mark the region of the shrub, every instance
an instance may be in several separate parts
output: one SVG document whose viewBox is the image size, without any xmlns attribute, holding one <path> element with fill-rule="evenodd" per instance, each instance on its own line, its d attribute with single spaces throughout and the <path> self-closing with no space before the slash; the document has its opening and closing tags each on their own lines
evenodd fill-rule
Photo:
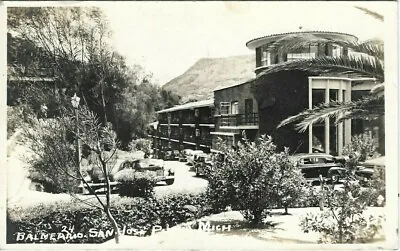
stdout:
<svg viewBox="0 0 400 251">
<path fill-rule="evenodd" d="M 324 185 L 320 195 L 327 209 L 321 213 L 317 214 L 310 213 L 301 221 L 300 225 L 304 232 L 314 231 L 322 233 L 321 242 L 342 243 L 365 242 L 371 239 L 377 234 L 381 227 L 382 217 L 377 217 L 371 216 L 367 218 L 364 213 L 365 210 L 370 203 L 370 189 L 361 187 L 360 183 L 356 180 L 350 168 L 344 175 L 343 188 L 336 189 L 333 185 Z"/>
<path fill-rule="evenodd" d="M 11 107 L 7 106 L 7 138 L 10 138 L 16 130 L 20 127 L 21 127 L 24 122 L 23 109 L 22 111 L 21 107 Z"/>
<path fill-rule="evenodd" d="M 222 145 L 222 149 L 225 155 L 223 160 L 214 160 L 214 170 L 209 177 L 209 184 L 207 190 L 207 194 L 214 209 L 222 209 L 229 205 L 234 209 L 238 209 L 251 224 L 260 224 L 266 215 L 266 209 L 273 207 L 278 203 L 283 203 L 287 206 L 295 202 L 300 193 L 296 190 L 302 188 L 301 184 L 304 177 L 294 169 L 289 159 L 288 150 L 281 153 L 275 153 L 276 147 L 273 143 L 271 138 L 263 136 L 256 142 L 249 142 L 246 138 L 240 143 L 235 151 Z"/>
<path fill-rule="evenodd" d="M 285 214 L 288 214 L 288 207 L 291 207 L 298 203 L 305 198 L 305 196 L 310 188 L 306 185 L 306 181 L 304 177 L 299 168 L 295 167 L 294 163 L 289 159 L 289 149 L 286 148 L 284 152 L 274 154 L 273 160 L 278 168 L 276 171 L 275 177 L 277 186 L 275 188 L 274 198 L 279 206 L 285 208 Z"/>
<path fill-rule="evenodd" d="M 344 147 L 343 151 L 343 155 L 353 156 L 351 157 L 359 162 L 362 162 L 366 160 L 371 158 L 378 157 L 380 153 L 377 153 L 378 144 L 377 139 L 372 138 L 370 134 L 371 133 L 365 132 L 365 133 L 353 136 L 350 143 Z"/>
<path fill-rule="evenodd" d="M 152 140 L 150 139 L 141 138 L 139 139 L 135 139 L 131 141 L 128 145 L 128 150 L 131 151 L 143 151 L 145 154 L 145 156 L 149 156 L 151 152 L 152 146 Z"/>
<path fill-rule="evenodd" d="M 111 239 L 114 237 L 113 233 L 105 236 L 89 234 L 94 230 L 101 231 L 111 230 L 112 226 L 107 219 L 106 215 L 99 210 L 95 210 L 91 207 L 84 204 L 72 202 L 60 202 L 51 204 L 34 206 L 26 208 L 16 207 L 7 209 L 7 243 L 17 243 L 16 239 L 19 233 L 25 233 L 24 240 L 18 241 L 18 243 L 101 243 Z M 131 198 L 127 197 L 113 198 L 111 211 L 119 225 L 121 230 L 125 229 L 124 234 L 140 236 L 145 235 L 151 235 L 153 226 L 160 226 L 164 229 L 189 220 L 209 214 L 206 198 L 204 194 L 176 194 L 158 198 Z M 81 237 L 50 240 L 49 238 L 40 240 L 26 238 L 28 234 L 36 235 L 54 233 L 65 233 L 69 232 L 73 236 L 79 233 L 83 234 Z M 193 212 L 184 207 L 190 205 L 196 208 L 196 212 Z M 128 231 L 133 228 L 136 232 Z"/>
<path fill-rule="evenodd" d="M 119 193 L 121 196 L 136 197 L 152 197 L 154 193 L 154 187 L 157 181 L 154 175 L 150 172 L 139 172 L 135 170 L 131 169 L 126 169 L 119 172 L 114 176 L 114 180 L 120 182 L 119 187 Z"/>
</svg>

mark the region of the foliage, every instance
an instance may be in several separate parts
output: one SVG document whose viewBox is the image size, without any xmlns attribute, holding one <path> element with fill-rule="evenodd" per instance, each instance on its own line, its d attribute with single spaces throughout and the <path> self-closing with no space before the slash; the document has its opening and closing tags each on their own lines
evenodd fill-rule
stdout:
<svg viewBox="0 0 400 251">
<path fill-rule="evenodd" d="M 366 132 L 365 133 L 353 136 L 350 143 L 345 146 L 343 150 L 343 155 L 347 155 L 357 159 L 358 162 L 362 162 L 369 159 L 378 157 L 379 155 L 377 152 L 377 148 L 378 144 L 377 140 L 372 137 L 370 133 Z"/>
<path fill-rule="evenodd" d="M 378 118 L 384 114 L 384 97 L 378 93 L 374 94 L 371 94 L 357 101 L 341 102 L 335 101 L 328 103 L 323 103 L 316 106 L 312 109 L 309 109 L 283 120 L 278 126 L 278 128 L 297 121 L 302 121 L 296 124 L 296 128 L 299 132 L 303 132 L 307 130 L 308 126 L 314 123 L 323 122 L 325 118 L 336 118 L 334 122 L 337 124 L 349 118 L 369 120 L 373 120 Z"/>
<path fill-rule="evenodd" d="M 274 159 L 275 164 L 278 168 L 276 171 L 277 173 L 275 177 L 277 180 L 277 185 L 275 188 L 276 197 L 278 205 L 282 205 L 285 209 L 285 213 L 288 214 L 288 207 L 294 206 L 297 203 L 304 199 L 305 193 L 310 188 L 306 186 L 306 181 L 304 177 L 299 168 L 295 167 L 294 163 L 289 159 L 289 150 L 287 147 L 284 152 L 279 153 L 275 154 Z"/>
<path fill-rule="evenodd" d="M 24 122 L 23 118 L 23 110 L 19 107 L 11 107 L 7 106 L 7 139 L 11 137 L 15 131 L 19 128 L 21 128 Z"/>
<path fill-rule="evenodd" d="M 140 172 L 133 169 L 126 169 L 121 171 L 114 175 L 114 180 L 120 182 L 119 187 L 119 193 L 121 196 L 136 197 L 142 197 L 146 198 L 154 196 L 154 187 L 157 181 L 156 178 L 152 172 Z"/>
<path fill-rule="evenodd" d="M 374 173 L 371 180 L 368 184 L 368 185 L 371 189 L 371 191 L 370 198 L 375 199 L 377 200 L 372 200 L 372 206 L 383 206 L 385 201 L 386 193 L 385 170 L 385 166 L 377 166 L 375 167 L 374 168 Z"/>
<path fill-rule="evenodd" d="M 127 147 L 131 140 L 134 139 L 145 137 L 150 123 L 157 120 L 156 111 L 178 104 L 180 98 L 170 92 L 164 90 L 154 84 L 151 83 L 151 75 L 141 73 L 142 77 L 135 81 L 139 84 L 129 86 L 125 88 L 121 98 L 115 105 L 115 113 L 117 117 L 116 123 L 117 132 L 123 146 Z"/>
<path fill-rule="evenodd" d="M 283 71 L 301 70 L 315 75 L 327 74 L 346 75 L 352 77 L 363 77 L 374 78 L 382 84 L 377 84 L 378 88 L 373 88 L 370 93 L 363 98 L 357 101 L 345 102 L 330 102 L 326 104 L 321 104 L 312 109 L 309 109 L 283 120 L 278 126 L 279 127 L 292 123 L 297 123 L 297 130 L 304 131 L 315 122 L 320 121 L 327 117 L 336 117 L 336 123 L 349 118 L 358 118 L 366 120 L 374 120 L 385 114 L 384 103 L 384 42 L 377 39 L 361 42 L 347 41 L 341 37 L 329 38 L 315 34 L 307 34 L 295 34 L 290 36 L 286 36 L 269 45 L 271 49 L 277 47 L 280 54 L 303 47 L 312 43 L 318 43 L 319 45 L 334 44 L 353 50 L 352 55 L 344 55 L 337 57 L 333 57 L 329 55 L 310 59 L 296 60 L 271 66 L 260 75 L 267 75 L 271 73 Z M 355 7 L 380 20 L 383 21 L 383 16 L 378 13 L 359 7 Z"/>
<path fill-rule="evenodd" d="M 135 139 L 130 142 L 128 146 L 129 151 L 143 151 L 145 154 L 145 156 L 149 156 L 151 152 L 152 148 L 152 140 L 150 139 L 141 138 L 139 139 Z"/>
<path fill-rule="evenodd" d="M 30 177 L 35 181 L 43 184 L 47 192 L 54 192 L 58 193 L 67 192 L 75 192 L 80 180 L 73 178 L 78 176 L 75 148 L 72 142 L 69 142 L 66 136 L 66 129 L 60 120 L 52 119 L 43 120 L 32 118 L 29 124 L 25 126 L 23 133 L 30 145 L 29 144 L 31 150 L 34 154 L 29 158 L 27 160 L 30 167 Z"/>
<path fill-rule="evenodd" d="M 29 239 L 17 242 L 20 243 L 30 243 L 34 242 L 39 243 L 101 243 L 113 238 L 114 233 L 107 236 L 97 235 L 90 235 L 89 229 L 106 231 L 111 229 L 111 226 L 104 214 L 81 203 L 67 202 L 59 202 L 55 204 L 40 205 L 27 208 L 17 207 L 9 208 L 7 214 L 7 243 L 16 243 L 17 233 L 25 233 L 25 237 L 29 234 L 52 233 L 64 233 L 65 237 L 67 232 L 74 234 L 81 233 L 85 235 L 81 238 L 73 238 L 59 239 L 51 240 L 48 238 L 44 240 L 33 240 Z M 200 209 L 207 208 L 204 194 L 176 194 L 156 199 L 132 198 L 125 197 L 113 199 L 112 204 L 111 211 L 115 218 L 120 223 L 119 227 L 123 230 L 125 225 L 125 235 L 146 236 L 152 234 L 152 228 L 157 225 L 166 228 L 193 219 L 194 215 L 184 208 L 189 204 L 199 209 L 197 217 L 203 216 L 210 213 L 210 211 Z M 136 231 L 127 231 L 132 228 Z"/>
<path fill-rule="evenodd" d="M 324 203 L 327 207 L 323 212 L 318 214 L 308 213 L 302 220 L 300 225 L 305 233 L 311 231 L 322 233 L 321 242 L 340 243 L 344 243 L 365 242 L 371 239 L 380 231 L 383 218 L 372 216 L 366 217 L 365 211 L 371 202 L 371 190 L 368 188 L 363 188 L 355 177 L 352 167 L 346 166 L 346 171 L 344 174 L 343 187 L 335 189 L 334 185 L 324 185 L 320 195 Z"/>
<path fill-rule="evenodd" d="M 89 151 L 95 153 L 95 166 L 102 166 L 101 161 L 107 160 L 105 164 L 113 166 L 115 162 L 115 157 L 112 152 L 107 152 L 106 148 L 111 147 L 116 150 L 116 142 L 115 133 L 110 129 L 99 124 L 95 115 L 84 107 L 78 110 L 78 125 L 72 112 L 67 110 L 65 115 L 56 119 L 39 119 L 32 117 L 29 124 L 24 130 L 24 135 L 30 143 L 30 147 L 34 155 L 28 161 L 31 167 L 31 172 L 41 181 L 51 180 L 53 185 L 57 186 L 57 192 L 67 192 L 71 193 L 76 192 L 76 187 L 81 181 L 81 171 L 78 167 L 76 152 L 76 137 L 89 148 Z M 79 134 L 76 134 L 76 130 L 77 124 L 79 128 Z"/>
<path fill-rule="evenodd" d="M 301 188 L 302 175 L 291 166 L 287 151 L 280 153 L 275 152 L 276 148 L 270 137 L 263 136 L 256 142 L 251 142 L 246 139 L 239 143 L 236 150 L 229 149 L 227 146 L 221 145 L 224 156 L 223 160 L 214 160 L 214 170 L 209 176 L 209 184 L 207 190 L 207 194 L 213 207 L 220 210 L 230 205 L 233 209 L 238 209 L 251 224 L 260 224 L 266 215 L 266 209 L 273 207 L 278 201 L 288 205 L 294 202 L 301 192 L 296 190 Z"/>
<path fill-rule="evenodd" d="M 33 155 L 28 161 L 31 165 L 31 171 L 38 173 L 37 177 L 41 178 L 45 181 L 52 180 L 54 185 L 58 186 L 60 191 L 68 193 L 76 199 L 85 203 L 100 211 L 104 212 L 116 233 L 115 238 L 117 244 L 119 241 L 118 226 L 110 211 L 110 197 L 111 193 L 110 180 L 110 173 L 116 161 L 117 142 L 115 133 L 108 125 L 104 126 L 99 122 L 97 116 L 92 112 L 88 110 L 86 106 L 81 106 L 73 111 L 66 109 L 61 117 L 54 119 L 38 119 L 34 117 L 30 119 L 30 128 L 28 125 L 24 130 L 24 136 L 28 139 Z M 89 186 L 81 167 L 81 163 L 82 159 L 76 146 L 81 143 L 86 147 L 86 151 L 93 152 L 96 157 L 96 164 L 102 172 L 106 186 L 105 190 L 106 194 L 106 202 L 104 203 L 93 188 Z M 79 190 L 79 184 L 83 184 L 94 197 L 101 206 L 85 201 L 75 195 Z"/>
<path fill-rule="evenodd" d="M 103 125 L 110 121 L 118 137 L 125 146 L 135 137 L 143 137 L 146 133 L 146 126 L 155 119 L 155 110 L 176 104 L 180 99 L 173 94 L 165 91 L 153 83 L 152 75 L 147 73 L 139 66 L 127 67 L 125 58 L 118 54 L 109 44 L 110 31 L 106 17 L 99 8 L 91 7 L 76 7 L 56 8 L 52 7 L 28 8 L 8 8 L 7 12 L 8 36 L 8 61 L 13 77 L 23 77 L 27 76 L 42 77 L 52 77 L 52 82 L 40 81 L 34 83 L 14 81 L 8 83 L 8 105 L 24 104 L 30 106 L 33 112 L 40 115 L 40 106 L 44 104 L 49 108 L 48 117 L 61 116 L 61 110 L 69 104 L 69 97 L 76 93 L 81 97 L 90 110 L 98 116 Z"/>
</svg>

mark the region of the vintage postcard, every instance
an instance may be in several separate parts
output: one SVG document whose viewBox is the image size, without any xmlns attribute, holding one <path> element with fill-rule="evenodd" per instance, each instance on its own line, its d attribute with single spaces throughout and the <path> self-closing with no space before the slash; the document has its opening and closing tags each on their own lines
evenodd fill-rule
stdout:
<svg viewBox="0 0 400 251">
<path fill-rule="evenodd" d="M 2 250 L 60 249 L 203 250 L 333 249 L 356 250 L 398 250 L 398 51 L 397 2 L 374 1 L 322 2 L 293 1 L 211 2 L 8 2 L 0 4 L 2 41 L 1 75 L 3 99 L 2 126 L 4 130 L 3 163 Z"/>
</svg>

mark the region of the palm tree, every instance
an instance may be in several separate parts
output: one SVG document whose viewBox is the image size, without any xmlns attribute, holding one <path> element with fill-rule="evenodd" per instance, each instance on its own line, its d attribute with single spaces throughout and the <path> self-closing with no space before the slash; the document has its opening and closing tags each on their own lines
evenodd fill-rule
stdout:
<svg viewBox="0 0 400 251">
<path fill-rule="evenodd" d="M 302 34 L 295 34 L 286 36 L 269 45 L 269 49 L 281 54 L 308 46 L 310 43 L 319 44 L 334 44 L 349 49 L 349 54 L 336 57 L 328 56 L 290 61 L 271 66 L 262 72 L 258 77 L 269 74 L 283 71 L 300 70 L 308 72 L 313 75 L 330 74 L 346 75 L 350 77 L 367 77 L 375 79 L 377 83 L 370 93 L 360 100 L 347 102 L 340 102 L 336 101 L 328 103 L 324 103 L 283 120 L 278 126 L 278 128 L 296 122 L 296 129 L 302 133 L 310 126 L 315 123 L 322 122 L 326 118 L 331 117 L 336 118 L 335 122 L 336 124 L 350 118 L 356 119 L 371 120 L 376 119 L 384 114 L 384 46 L 383 41 L 377 39 L 360 42 L 343 40 L 335 38 L 323 37 L 317 34 L 307 33 Z M 377 13 L 361 7 L 355 7 L 378 19 L 383 21 L 383 16 Z"/>
</svg>

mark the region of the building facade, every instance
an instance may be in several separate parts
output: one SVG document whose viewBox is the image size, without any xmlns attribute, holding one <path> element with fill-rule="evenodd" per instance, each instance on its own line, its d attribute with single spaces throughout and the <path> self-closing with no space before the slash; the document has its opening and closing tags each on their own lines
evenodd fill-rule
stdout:
<svg viewBox="0 0 400 251">
<path fill-rule="evenodd" d="M 214 100 L 202 100 L 204 101 L 193 102 L 158 111 L 159 122 L 154 134 L 152 135 L 154 148 L 158 150 L 169 149 L 181 150 L 184 149 L 195 149 L 202 150 L 205 152 L 210 152 L 211 146 L 211 135 L 210 133 L 214 131 L 215 125 L 213 116 L 214 112 Z"/>
<path fill-rule="evenodd" d="M 338 75 L 331 74 L 315 75 L 299 70 L 290 70 L 273 73 L 265 73 L 264 71 L 273 65 L 295 60 L 331 56 L 345 56 L 354 52 L 343 46 L 344 42 L 354 42 L 358 40 L 355 36 L 343 33 L 314 31 L 316 32 L 297 32 L 271 35 L 254 39 L 246 43 L 247 47 L 255 51 L 256 63 L 255 68 L 256 78 L 224 88 L 214 90 L 214 102 L 208 104 L 209 111 L 213 111 L 213 116 L 209 121 L 209 127 L 215 129 L 207 132 L 211 140 L 209 148 L 213 150 L 218 150 L 218 138 L 223 140 L 230 146 L 235 146 L 245 135 L 251 141 L 264 134 L 271 135 L 278 148 L 289 147 L 291 152 L 323 152 L 335 155 L 341 155 L 345 145 L 351 142 L 351 136 L 365 132 L 369 132 L 374 138 L 379 139 L 379 150 L 384 155 L 384 117 L 374 121 L 348 120 L 335 126 L 333 119 L 326 118 L 322 123 L 315 124 L 305 132 L 298 132 L 293 125 L 289 125 L 277 128 L 280 122 L 287 118 L 319 104 L 334 101 L 355 101 L 367 94 L 377 83 L 374 78 L 356 78 L 342 74 Z M 286 38 L 307 35 L 317 36 L 333 42 L 317 43 L 306 43 L 292 51 L 282 52 L 279 47 Z M 161 114 L 167 113 L 171 110 L 165 109 Z M 210 113 L 205 113 L 207 119 Z"/>
</svg>

